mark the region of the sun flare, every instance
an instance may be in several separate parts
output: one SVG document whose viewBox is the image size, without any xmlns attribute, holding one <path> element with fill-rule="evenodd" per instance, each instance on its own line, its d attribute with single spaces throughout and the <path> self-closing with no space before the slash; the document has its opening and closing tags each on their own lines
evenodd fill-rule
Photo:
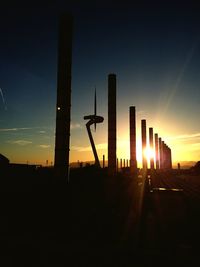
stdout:
<svg viewBox="0 0 200 267">
<path fill-rule="evenodd" d="M 147 161 L 151 161 L 150 160 L 155 158 L 155 153 L 154 149 L 148 147 L 148 149 L 147 147 L 144 151 L 144 154 L 147 160 Z"/>
</svg>

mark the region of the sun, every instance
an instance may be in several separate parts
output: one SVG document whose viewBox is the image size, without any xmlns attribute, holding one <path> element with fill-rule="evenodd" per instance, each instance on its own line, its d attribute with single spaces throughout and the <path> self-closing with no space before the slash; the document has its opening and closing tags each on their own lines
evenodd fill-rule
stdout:
<svg viewBox="0 0 200 267">
<path fill-rule="evenodd" d="M 147 161 L 151 161 L 150 160 L 155 158 L 155 153 L 154 149 L 153 149 L 149 147 L 148 147 L 144 150 L 144 154 L 147 160 Z"/>
</svg>

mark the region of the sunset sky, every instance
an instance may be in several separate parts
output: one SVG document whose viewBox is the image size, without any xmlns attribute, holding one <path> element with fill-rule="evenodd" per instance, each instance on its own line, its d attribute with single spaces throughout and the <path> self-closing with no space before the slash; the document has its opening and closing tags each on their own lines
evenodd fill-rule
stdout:
<svg viewBox="0 0 200 267">
<path fill-rule="evenodd" d="M 136 106 L 137 126 L 138 160 L 139 164 L 141 160 L 140 141 L 140 130 L 141 119 L 147 119 L 147 128 L 152 127 L 172 149 L 172 159 L 174 163 L 181 161 L 195 161 L 200 160 L 200 125 L 199 121 L 200 109 L 199 101 L 200 97 L 200 22 L 199 9 L 190 1 L 188 5 L 183 3 L 179 4 L 174 1 L 159 1 L 163 4 L 150 1 L 139 1 L 135 4 L 122 1 L 113 5 L 111 1 L 47 1 L 28 1 L 25 6 L 22 1 L 1 3 L 0 30 L 1 34 L 0 51 L 0 153 L 8 157 L 11 162 L 24 162 L 44 164 L 48 160 L 49 164 L 54 161 L 55 122 L 56 108 L 57 44 L 59 15 L 63 10 L 74 14 L 73 66 L 72 73 L 72 104 L 70 161 L 85 161 L 94 160 L 86 130 L 83 116 L 93 114 L 93 103 L 95 86 L 97 91 L 97 113 L 105 118 L 103 124 L 97 125 L 97 131 L 94 135 L 100 159 L 104 153 L 107 159 L 107 77 L 109 73 L 115 73 L 117 77 L 117 158 L 129 158 L 129 106 Z"/>
</svg>

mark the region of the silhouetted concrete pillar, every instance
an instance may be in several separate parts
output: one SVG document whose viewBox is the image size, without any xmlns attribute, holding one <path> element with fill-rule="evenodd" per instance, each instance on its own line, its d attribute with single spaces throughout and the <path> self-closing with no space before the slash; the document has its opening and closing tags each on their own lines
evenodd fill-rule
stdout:
<svg viewBox="0 0 200 267">
<path fill-rule="evenodd" d="M 116 163 L 117 167 L 117 173 L 118 171 L 118 157 L 117 160 L 117 165 Z"/>
<path fill-rule="evenodd" d="M 159 148 L 158 139 L 158 135 L 156 132 L 155 137 L 155 155 L 156 165 L 156 169 L 159 169 Z"/>
<path fill-rule="evenodd" d="M 159 166 L 161 170 L 163 167 L 163 153 L 162 142 L 162 138 L 159 137 Z"/>
<path fill-rule="evenodd" d="M 130 127 L 130 170 L 131 174 L 135 173 L 137 169 L 136 152 L 136 115 L 135 106 L 131 106 L 129 109 L 129 115 L 130 123 L 129 121 Z"/>
<path fill-rule="evenodd" d="M 142 156 L 143 170 L 146 170 L 147 169 L 147 165 L 146 150 L 146 120 L 141 120 L 141 126 L 142 142 Z"/>
<path fill-rule="evenodd" d="M 123 167 L 125 168 L 126 167 L 125 160 L 124 158 Z"/>
<path fill-rule="evenodd" d="M 120 159 L 120 169 L 122 169 L 122 159 Z"/>
<path fill-rule="evenodd" d="M 116 172 L 116 75 L 114 74 L 109 74 L 108 77 L 108 171 L 109 175 L 114 175 Z"/>
<path fill-rule="evenodd" d="M 171 154 L 171 150 L 166 144 L 166 168 L 168 169 L 172 169 L 172 161 Z"/>
<path fill-rule="evenodd" d="M 172 169 L 172 153 L 170 148 L 168 148 L 169 150 L 169 156 L 168 154 L 169 158 L 169 168 Z"/>
<path fill-rule="evenodd" d="M 162 153 L 162 168 L 165 169 L 166 169 L 166 146 L 164 141 L 162 141 L 162 147 L 161 145 Z"/>
<path fill-rule="evenodd" d="M 103 168 L 105 168 L 105 155 L 103 155 Z"/>
<path fill-rule="evenodd" d="M 154 151 L 153 142 L 153 128 L 150 127 L 149 130 L 149 143 L 151 151 Z M 150 162 L 150 168 L 151 170 L 154 169 L 154 159 L 153 155 L 151 155 Z"/>
<path fill-rule="evenodd" d="M 167 144 L 166 147 L 166 163 L 167 169 L 170 169 L 170 150 Z"/>
<path fill-rule="evenodd" d="M 72 30 L 73 24 L 72 17 L 68 15 L 63 15 L 60 20 L 59 38 L 58 57 L 58 62 L 57 85 L 57 94 L 56 117 L 56 123 L 55 146 L 55 152 L 54 165 L 56 173 L 57 179 L 63 182 L 68 181 L 69 163 L 69 154 L 70 132 L 70 127 L 71 105 L 71 76 L 72 54 Z"/>
</svg>

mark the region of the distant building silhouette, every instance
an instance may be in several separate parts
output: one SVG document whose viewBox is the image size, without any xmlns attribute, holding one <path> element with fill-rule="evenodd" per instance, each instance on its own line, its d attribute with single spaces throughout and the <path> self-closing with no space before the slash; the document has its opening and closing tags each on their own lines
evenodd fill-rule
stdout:
<svg viewBox="0 0 200 267">
<path fill-rule="evenodd" d="M 3 155 L 1 153 L 0 155 L 0 168 L 3 168 L 8 167 L 9 163 L 9 159 Z"/>
<path fill-rule="evenodd" d="M 192 170 L 197 173 L 200 173 L 200 161 L 198 161 L 195 165 L 190 168 Z"/>
<path fill-rule="evenodd" d="M 181 167 L 180 163 L 177 164 L 178 170 L 182 169 L 181 168 Z"/>
</svg>

